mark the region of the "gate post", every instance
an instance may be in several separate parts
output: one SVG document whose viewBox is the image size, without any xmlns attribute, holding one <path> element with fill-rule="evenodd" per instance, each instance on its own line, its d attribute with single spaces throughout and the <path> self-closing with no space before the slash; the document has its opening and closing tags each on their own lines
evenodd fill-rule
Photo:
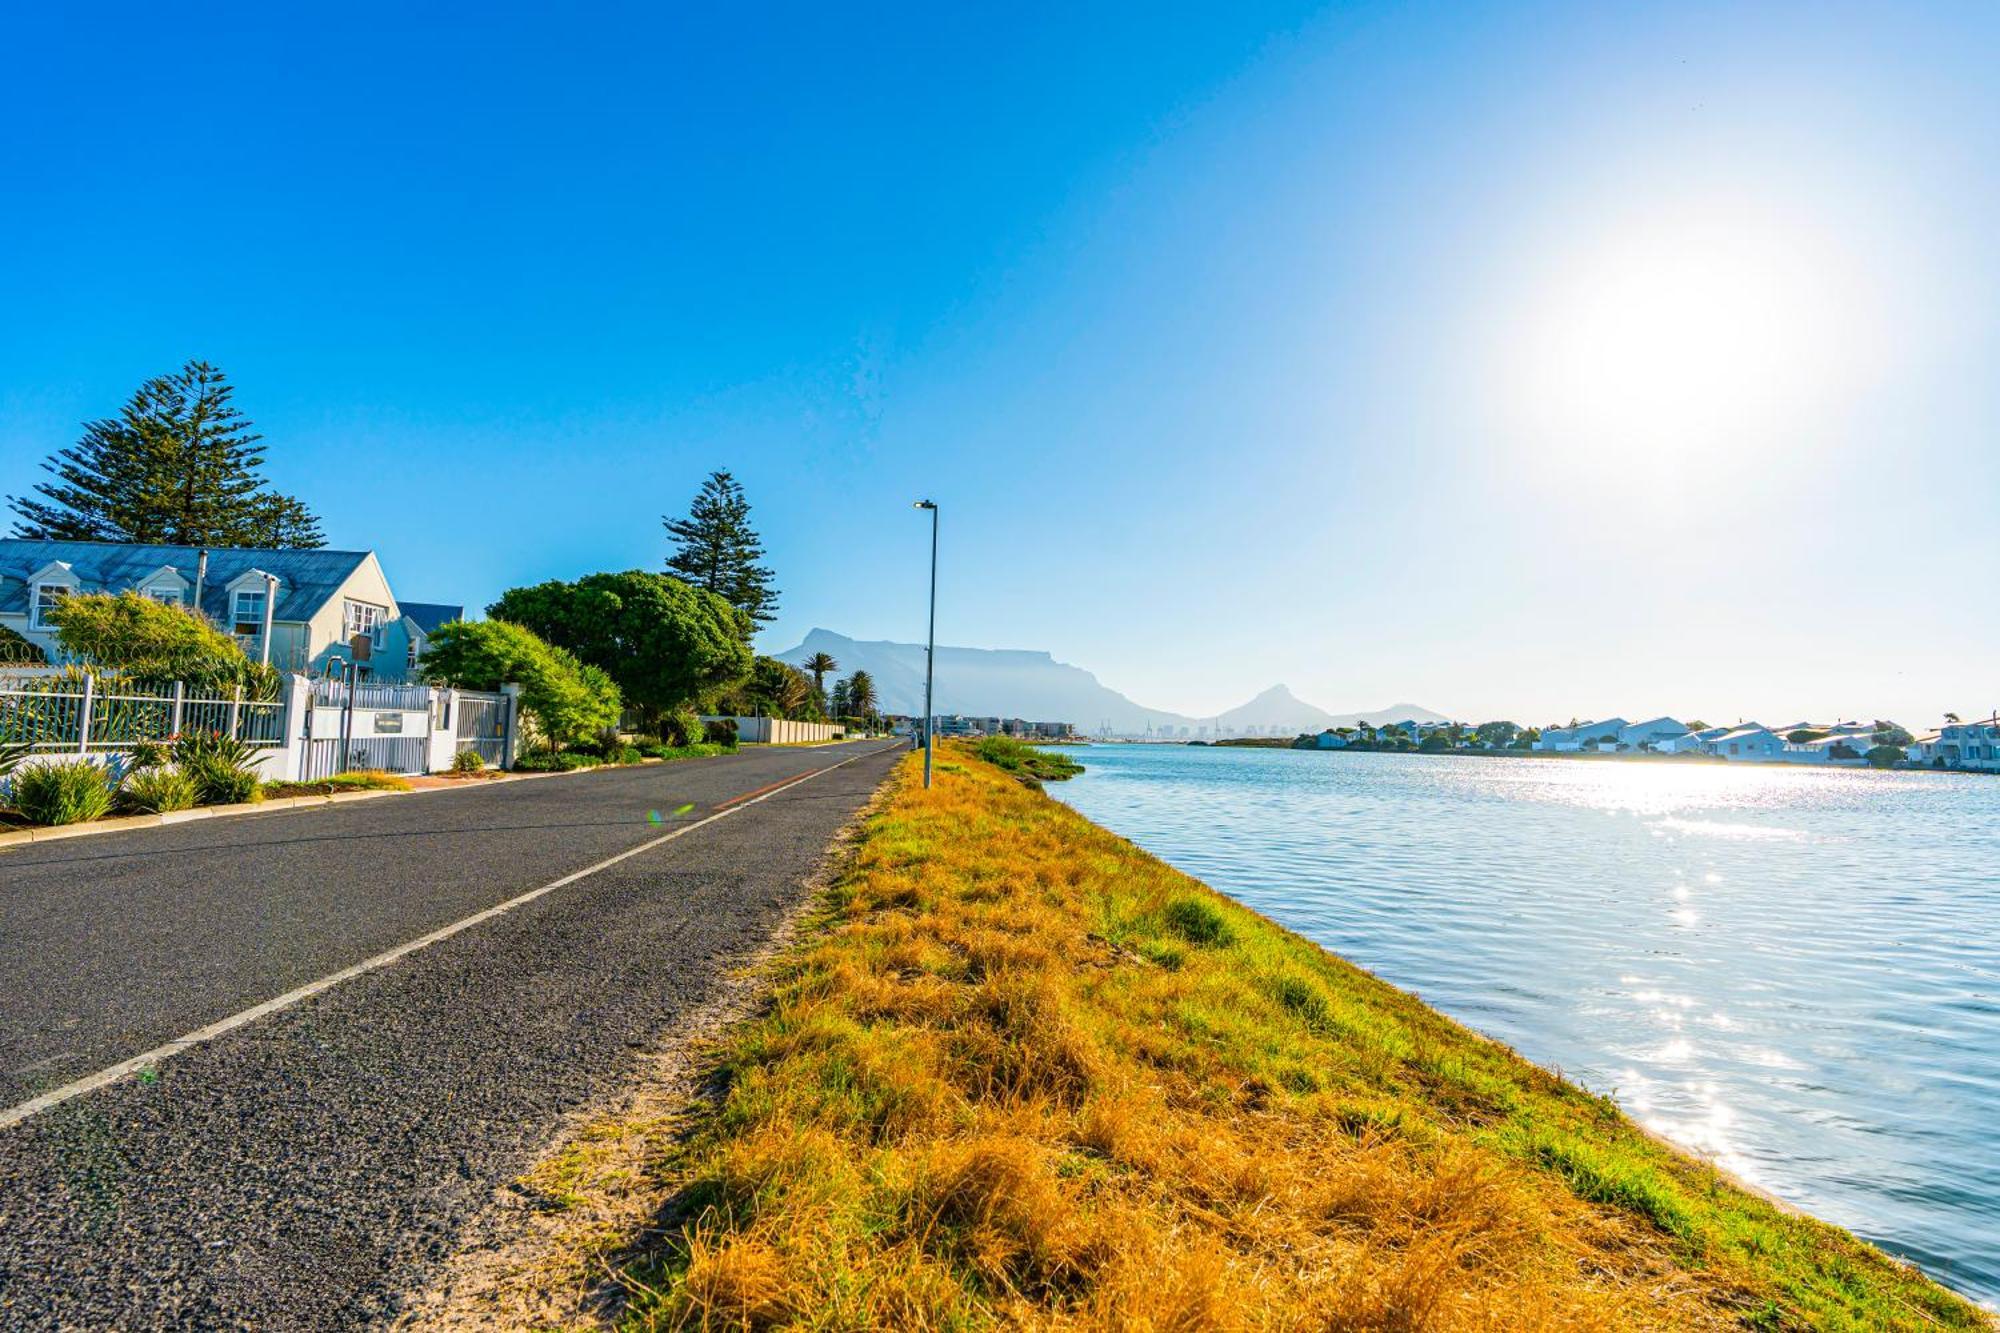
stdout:
<svg viewBox="0 0 2000 1333">
<path fill-rule="evenodd" d="M 186 686 L 185 681 L 178 680 L 175 682 L 169 736 L 178 736 L 182 729 Z"/>
<path fill-rule="evenodd" d="M 519 714 L 522 688 L 517 683 L 502 684 L 501 691 L 507 702 L 499 768 L 512 769 L 517 755 L 519 736 Z"/>
<path fill-rule="evenodd" d="M 94 697 L 95 675 L 87 672 L 84 676 L 79 718 L 78 753 L 82 755 L 88 754 L 92 715 L 94 708 Z"/>
</svg>

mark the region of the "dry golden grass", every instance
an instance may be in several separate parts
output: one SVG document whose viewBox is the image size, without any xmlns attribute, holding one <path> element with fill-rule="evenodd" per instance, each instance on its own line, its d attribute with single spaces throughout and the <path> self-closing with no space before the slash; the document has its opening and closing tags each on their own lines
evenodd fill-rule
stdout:
<svg viewBox="0 0 2000 1333">
<path fill-rule="evenodd" d="M 1613 1108 L 1205 888 L 959 748 L 926 793 L 905 766 L 829 899 L 821 927 L 783 961 L 771 1009 L 725 1043 L 726 1096 L 659 1169 L 673 1199 L 656 1240 L 628 1275 L 642 1293 L 623 1314 L 629 1327 L 1280 1329 L 1918 1328 L 1986 1326 L 1976 1309 L 1837 1229 L 1785 1213 L 1643 1135 Z"/>
</svg>

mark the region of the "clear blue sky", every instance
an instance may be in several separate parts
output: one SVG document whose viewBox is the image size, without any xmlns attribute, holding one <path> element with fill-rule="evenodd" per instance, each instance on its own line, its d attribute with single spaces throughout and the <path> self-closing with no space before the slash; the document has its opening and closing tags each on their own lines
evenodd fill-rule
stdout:
<svg viewBox="0 0 2000 1333">
<path fill-rule="evenodd" d="M 770 649 L 819 624 L 861 637 L 922 637 L 922 493 L 946 505 L 940 636 L 951 643 L 1048 648 L 1150 704 L 1211 713 L 1278 679 L 1335 710 L 1412 700 L 1469 717 L 1896 715 L 1913 724 L 2000 704 L 2000 90 L 2000 13 L 1990 5 L 1238 5 L 1053 7 L 463 7 L 455 17 L 408 17 L 403 6 L 16 9 L 0 45 L 0 490 L 19 494 L 86 417 L 111 413 L 139 380 L 199 355 L 223 365 L 270 443 L 273 479 L 319 509 L 335 545 L 377 548 L 402 596 L 481 605 L 512 583 L 661 562 L 661 513 L 681 510 L 708 468 L 728 466 L 747 484 L 786 595 Z"/>
</svg>

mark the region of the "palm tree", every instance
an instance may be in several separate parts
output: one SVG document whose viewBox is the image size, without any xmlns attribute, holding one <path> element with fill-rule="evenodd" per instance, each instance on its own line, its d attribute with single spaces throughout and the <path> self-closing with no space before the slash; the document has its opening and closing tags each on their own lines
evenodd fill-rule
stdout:
<svg viewBox="0 0 2000 1333">
<path fill-rule="evenodd" d="M 837 670 L 839 665 L 836 659 L 825 651 L 817 651 L 800 664 L 801 668 L 812 675 L 814 688 L 824 700 L 825 696 L 824 678 L 827 674 Z"/>
<path fill-rule="evenodd" d="M 848 708 L 854 714 L 865 718 L 873 716 L 877 702 L 875 686 L 869 673 L 864 670 L 857 670 L 848 679 L 846 692 Z"/>
<path fill-rule="evenodd" d="M 803 710 L 809 697 L 807 684 L 803 675 L 795 669 L 787 669 L 775 680 L 771 694 L 772 702 L 783 716 L 791 717 Z"/>
</svg>

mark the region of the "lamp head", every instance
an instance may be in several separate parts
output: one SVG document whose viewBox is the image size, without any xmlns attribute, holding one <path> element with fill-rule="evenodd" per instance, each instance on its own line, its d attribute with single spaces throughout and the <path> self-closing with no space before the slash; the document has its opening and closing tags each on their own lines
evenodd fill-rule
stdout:
<svg viewBox="0 0 2000 1333">
<path fill-rule="evenodd" d="M 922 510 L 934 510 L 938 507 L 933 501 L 926 499 L 915 501 L 913 507 Z"/>
</svg>

